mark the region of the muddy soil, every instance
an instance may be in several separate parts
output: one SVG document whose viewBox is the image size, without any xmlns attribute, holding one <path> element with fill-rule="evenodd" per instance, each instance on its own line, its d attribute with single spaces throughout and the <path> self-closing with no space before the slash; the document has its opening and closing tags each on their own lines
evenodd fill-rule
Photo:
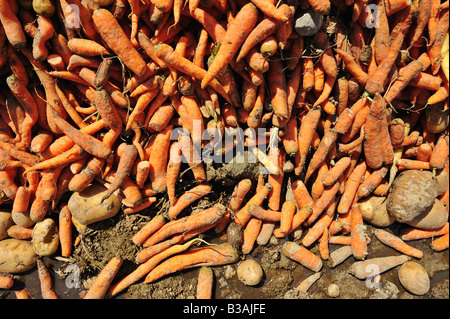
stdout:
<svg viewBox="0 0 450 319">
<path fill-rule="evenodd" d="M 431 239 L 409 242 L 410 245 L 424 251 L 424 257 L 417 261 L 426 269 L 431 279 L 431 288 L 424 296 L 418 296 L 408 293 L 399 282 L 396 268 L 382 274 L 379 285 L 357 279 L 347 271 L 355 259 L 351 257 L 337 267 L 331 269 L 326 261 L 321 271 L 321 276 L 306 293 L 299 294 L 294 288 L 313 272 L 284 256 L 280 250 L 285 240 L 273 237 L 265 247 L 256 245 L 250 254 L 241 256 L 241 260 L 252 258 L 259 261 L 264 271 L 264 277 L 260 284 L 252 287 L 246 286 L 237 279 L 236 271 L 238 263 L 219 267 L 213 267 L 215 278 L 213 299 L 332 299 L 327 294 L 327 289 L 330 284 L 337 284 L 340 290 L 339 299 L 449 299 L 449 251 L 435 252 L 430 247 Z M 53 270 L 55 287 L 61 298 L 80 298 L 89 287 L 99 272 L 113 256 L 121 256 L 124 262 L 114 280 L 118 280 L 131 272 L 138 266 L 134 261 L 136 255 L 141 248 L 131 241 L 132 236 L 156 214 L 164 213 L 168 208 L 167 199 L 163 197 L 149 209 L 132 215 L 118 214 L 114 217 L 104 221 L 91 224 L 80 235 L 80 243 L 75 246 L 71 258 L 58 258 L 58 253 L 51 257 L 45 257 L 44 262 Z M 136 299 L 195 299 L 198 269 L 193 268 L 161 279 L 154 283 L 146 284 L 141 280 L 113 298 Z M 192 210 L 203 209 L 217 202 L 225 203 L 236 182 L 244 174 L 251 178 L 257 175 L 257 167 L 248 168 L 235 166 L 230 166 L 224 169 L 208 168 L 208 178 L 213 182 L 213 192 L 195 203 L 191 209 L 187 209 L 183 214 L 190 214 Z M 373 227 L 368 226 L 371 237 L 368 258 L 400 254 L 398 252 L 380 243 L 372 233 Z M 19 276 L 17 285 L 25 285 L 34 298 L 41 298 L 36 270 Z M 226 240 L 226 234 L 216 234 L 213 229 L 201 235 L 202 239 L 211 243 L 218 243 Z M 15 299 L 14 294 L 10 291 L 0 291 L 0 298 Z M 193 186 L 189 182 L 183 183 L 181 179 L 179 193 Z M 402 225 L 395 223 L 389 227 L 396 234 Z M 310 250 L 318 255 L 318 246 L 313 246 Z M 341 246 L 330 245 L 330 253 Z M 239 174 L 232 170 L 241 170 Z M 185 180 L 191 180 L 188 175 Z"/>
</svg>

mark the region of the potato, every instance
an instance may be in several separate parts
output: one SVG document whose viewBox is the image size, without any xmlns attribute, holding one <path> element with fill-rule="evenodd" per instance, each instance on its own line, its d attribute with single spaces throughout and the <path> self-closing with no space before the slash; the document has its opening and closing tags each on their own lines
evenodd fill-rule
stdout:
<svg viewBox="0 0 450 319">
<path fill-rule="evenodd" d="M 386 197 L 375 196 L 373 195 L 362 199 L 359 201 L 361 213 L 364 219 L 371 224 L 378 227 L 386 227 L 390 225 L 395 221 L 394 217 L 387 212 L 386 203 Z"/>
<path fill-rule="evenodd" d="M 2 240 L 9 237 L 7 233 L 8 228 L 15 224 L 14 223 L 11 214 L 8 210 L 0 209 L 0 240 Z"/>
<path fill-rule="evenodd" d="M 413 294 L 418 295 L 423 295 L 429 291 L 430 287 L 430 279 L 428 274 L 422 266 L 416 262 L 412 261 L 408 261 L 401 266 L 398 271 L 398 275 L 400 282 L 407 291 Z"/>
<path fill-rule="evenodd" d="M 33 229 L 32 236 L 32 240 L 33 248 L 37 255 L 42 256 L 48 256 L 54 254 L 58 248 L 59 244 L 59 235 L 56 223 L 50 218 L 47 218 L 35 224 Z"/>
<path fill-rule="evenodd" d="M 32 3 L 33 10 L 39 15 L 44 16 L 42 17 L 50 18 L 54 15 L 55 11 L 55 6 L 53 2 L 53 0 L 33 0 Z"/>
<path fill-rule="evenodd" d="M 449 121 L 449 107 L 444 111 L 444 103 L 436 103 L 438 104 L 428 105 L 425 111 L 425 116 L 426 126 L 430 132 L 435 133 L 440 133 L 444 131 L 448 127 Z"/>
<path fill-rule="evenodd" d="M 19 273 L 27 271 L 35 267 L 38 256 L 36 254 L 34 250 L 31 242 L 27 240 L 22 240 L 11 238 L 0 241 L 0 272 L 9 273 Z"/>
<path fill-rule="evenodd" d="M 30 214 L 29 212 L 23 213 L 16 212 L 12 212 L 11 214 L 14 222 L 16 224 L 23 227 L 30 227 L 34 225 L 36 223 L 30 218 Z"/>
<path fill-rule="evenodd" d="M 447 190 L 449 182 L 449 177 L 447 171 L 444 169 L 436 171 L 435 180 L 437 182 L 438 186 L 438 196 L 443 194 Z"/>
<path fill-rule="evenodd" d="M 237 271 L 238 279 L 246 285 L 250 286 L 254 286 L 260 283 L 261 280 L 263 276 L 263 272 L 262 268 L 258 262 L 252 259 L 248 259 L 243 261 L 238 265 Z"/>
<path fill-rule="evenodd" d="M 418 228 L 427 230 L 440 228 L 440 227 L 444 226 L 448 219 L 448 214 L 446 209 L 444 205 L 437 199 L 435 199 L 433 206 L 427 211 L 416 217 L 412 220 L 407 223 L 409 225 Z"/>
<path fill-rule="evenodd" d="M 416 217 L 430 209 L 434 202 L 438 193 L 438 183 L 433 179 L 433 175 L 431 171 L 412 170 L 406 170 L 396 177 L 391 186 L 386 203 L 387 210 L 399 223 L 406 223 L 412 220 Z"/>
<path fill-rule="evenodd" d="M 68 202 L 68 207 L 73 216 L 81 225 L 86 225 L 113 217 L 117 214 L 121 207 L 121 200 L 114 194 L 102 202 L 102 198 L 106 195 L 107 189 L 102 185 L 98 183 L 94 183 L 81 192 L 74 192 Z"/>
</svg>

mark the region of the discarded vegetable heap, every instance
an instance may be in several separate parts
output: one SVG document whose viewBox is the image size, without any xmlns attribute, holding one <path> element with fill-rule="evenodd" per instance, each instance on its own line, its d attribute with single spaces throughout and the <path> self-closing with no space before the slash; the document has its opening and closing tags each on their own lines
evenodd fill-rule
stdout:
<svg viewBox="0 0 450 319">
<path fill-rule="evenodd" d="M 161 210 L 129 240 L 142 248 L 136 257 L 137 269 L 122 278 L 115 278 L 123 261 L 120 255 L 112 259 L 99 274 L 84 298 L 113 297 L 144 278 L 146 284 L 181 270 L 200 266 L 197 298 L 211 298 L 213 274 L 208 267 L 234 263 L 271 238 L 286 238 L 281 253 L 312 271 L 319 272 L 327 259 L 333 267 L 352 255 L 357 261 L 349 271 L 361 280 L 368 277 L 366 264 L 377 265 L 381 273 L 424 254 L 406 241 L 433 237 L 431 247 L 438 252 L 449 247 L 448 205 L 449 135 L 449 83 L 448 0 L 283 0 L 0 0 L 0 205 L 0 289 L 12 289 L 14 281 L 9 274 L 23 273 L 37 266 L 43 298 L 58 298 L 43 257 L 57 254 L 67 258 L 82 238 L 72 232 L 120 213 L 149 215 L 153 204 L 167 199 L 169 208 Z M 186 208 L 217 189 L 207 178 L 207 156 L 214 154 L 217 161 L 242 146 L 264 166 L 258 178 L 237 180 L 231 195 L 194 214 L 186 214 Z M 368 247 L 373 237 L 403 254 L 384 258 L 369 258 Z M 214 231 L 223 243 L 207 244 L 197 235 Z M 181 193 L 178 186 L 181 176 L 195 183 L 190 190 Z M 398 235 L 385 228 L 395 222 L 404 224 Z M 17 298 L 29 298 L 26 288 L 13 290 Z M 298 290 L 305 292 L 318 276 L 300 284 Z M 343 249 L 329 254 L 329 244 L 341 244 Z M 366 222 L 378 228 L 372 234 L 367 231 Z M 320 256 L 310 251 L 317 243 Z M 231 240 L 232 232 L 240 238 Z"/>
</svg>

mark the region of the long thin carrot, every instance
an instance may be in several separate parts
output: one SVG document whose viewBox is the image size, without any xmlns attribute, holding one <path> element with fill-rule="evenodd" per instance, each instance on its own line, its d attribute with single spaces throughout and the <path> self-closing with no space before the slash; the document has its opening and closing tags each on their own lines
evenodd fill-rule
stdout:
<svg viewBox="0 0 450 319">
<path fill-rule="evenodd" d="M 76 129 L 66 121 L 52 108 L 50 110 L 55 120 L 58 127 L 65 132 L 66 135 L 70 136 L 73 142 L 80 146 L 87 152 L 95 156 L 102 158 L 106 158 L 111 154 L 111 149 L 103 143 L 97 139 Z"/>
<path fill-rule="evenodd" d="M 184 244 L 172 246 L 151 258 L 144 263 L 140 265 L 132 272 L 111 286 L 107 292 L 107 296 L 114 296 L 133 284 L 138 281 L 146 275 L 153 269 L 163 260 L 175 254 L 177 254 L 187 249 L 194 243 L 198 241 L 198 239 L 194 239 Z"/>
<path fill-rule="evenodd" d="M 431 248 L 435 251 L 442 251 L 448 248 L 449 246 L 449 233 L 446 234 L 433 240 L 431 244 Z"/>
<path fill-rule="evenodd" d="M 199 271 L 198 279 L 197 282 L 196 299 L 211 299 L 213 291 L 214 275 L 213 270 L 209 267 L 201 267 Z"/>
<path fill-rule="evenodd" d="M 216 266 L 233 263 L 237 261 L 239 257 L 238 253 L 229 243 L 224 243 L 222 244 L 214 245 L 203 247 L 191 250 L 168 259 L 156 267 L 149 273 L 145 279 L 144 283 L 150 283 L 155 281 L 162 277 L 177 271 L 194 267 L 209 266 Z"/>
<path fill-rule="evenodd" d="M 250 190 L 252 183 L 250 179 L 243 179 L 236 185 L 230 198 L 229 205 L 229 206 L 232 211 L 236 211 L 240 209 L 246 195 Z"/>
<path fill-rule="evenodd" d="M 121 257 L 116 256 L 111 259 L 101 271 L 98 275 L 88 291 L 85 295 L 83 299 L 103 299 L 107 292 L 110 286 L 121 266 L 123 262 Z"/>
<path fill-rule="evenodd" d="M 247 222 L 249 221 L 252 216 L 248 211 L 249 206 L 252 204 L 256 204 L 260 206 L 266 198 L 270 192 L 271 186 L 271 185 L 267 183 L 262 187 L 261 187 L 239 211 L 233 216 L 233 221 L 241 227 L 244 227 Z"/>
<path fill-rule="evenodd" d="M 143 77 L 147 71 L 146 64 L 141 55 L 137 51 L 129 39 L 126 35 L 116 19 L 111 12 L 105 9 L 97 9 L 92 15 L 93 22 L 99 34 L 106 43 L 118 56 L 124 65 L 126 66 L 139 77 Z"/>
<path fill-rule="evenodd" d="M 422 251 L 407 244 L 403 240 L 396 236 L 382 229 L 375 229 L 374 234 L 381 242 L 389 246 L 406 255 L 421 259 L 424 256 Z"/>
<path fill-rule="evenodd" d="M 26 46 L 26 37 L 19 20 L 14 12 L 11 7 L 11 4 L 6 0 L 0 0 L 0 21 L 4 29 L 7 38 L 11 45 L 18 49 Z"/>
<path fill-rule="evenodd" d="M 352 204 L 356 194 L 359 186 L 363 178 L 367 166 L 365 162 L 366 161 L 362 161 L 356 165 L 353 171 L 349 176 L 346 182 L 344 192 L 339 200 L 339 204 L 337 208 L 338 213 L 343 214 L 348 213 Z"/>
<path fill-rule="evenodd" d="M 175 219 L 184 209 L 197 200 L 207 195 L 211 192 L 211 186 L 207 184 L 200 184 L 187 191 L 176 200 L 173 205 L 169 208 L 168 215 L 170 219 Z"/>
<path fill-rule="evenodd" d="M 253 28 L 256 24 L 258 17 L 258 10 L 251 2 L 242 7 L 241 9 L 230 24 L 228 28 L 213 62 L 210 66 L 201 83 L 201 87 L 204 88 L 229 64 L 243 42 Z"/>
<path fill-rule="evenodd" d="M 39 278 L 42 297 L 44 299 L 59 299 L 59 297 L 55 290 L 54 290 L 52 278 L 49 270 L 42 260 L 38 259 L 37 262 L 38 272 Z"/>
<path fill-rule="evenodd" d="M 167 224 L 162 228 L 148 238 L 147 243 L 149 245 L 155 244 L 163 240 L 172 235 L 177 234 L 198 228 L 207 225 L 211 224 L 215 222 L 221 218 L 224 214 L 226 210 L 222 205 L 216 205 L 212 207 L 207 209 L 206 209 L 201 212 L 191 215 L 185 219 L 181 220 L 175 220 Z"/>
<path fill-rule="evenodd" d="M 155 48 L 155 52 L 158 57 L 170 66 L 177 69 L 182 72 L 195 78 L 198 80 L 202 80 L 206 74 L 206 71 L 200 67 L 197 66 L 187 59 L 177 54 L 173 48 L 166 44 L 160 42 Z M 230 103 L 232 103 L 228 95 L 222 85 L 216 80 L 212 79 L 208 84 L 209 85 L 226 99 Z M 146 36 L 141 32 L 139 32 L 138 37 L 141 42 L 145 40 Z"/>
<path fill-rule="evenodd" d="M 351 244 L 354 257 L 359 260 L 363 259 L 367 256 L 368 252 L 367 247 L 366 230 L 361 213 L 360 208 L 358 204 L 354 204 L 351 208 L 350 215 L 351 213 Z"/>
<path fill-rule="evenodd" d="M 296 162 L 296 167 L 298 167 L 295 172 L 297 176 L 302 172 L 305 165 L 307 156 L 310 149 L 314 133 L 316 130 L 320 119 L 321 113 L 321 106 L 315 107 L 310 110 L 307 115 L 302 118 L 300 125 L 298 138 L 299 146 L 299 150 L 296 156 L 296 159 L 299 158 L 298 163 Z"/>
<path fill-rule="evenodd" d="M 243 254 L 249 254 L 252 250 L 259 234 L 261 229 L 262 224 L 262 220 L 258 218 L 254 217 L 252 217 L 247 224 L 242 234 L 242 237 L 241 250 Z"/>
</svg>

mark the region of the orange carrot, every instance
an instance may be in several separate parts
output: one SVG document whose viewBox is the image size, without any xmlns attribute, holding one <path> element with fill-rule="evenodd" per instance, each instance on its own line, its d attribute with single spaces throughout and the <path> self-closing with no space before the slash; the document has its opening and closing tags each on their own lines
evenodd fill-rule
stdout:
<svg viewBox="0 0 450 319">
<path fill-rule="evenodd" d="M 366 171 L 366 165 L 365 161 L 361 161 L 356 165 L 354 169 L 349 176 L 346 182 L 344 192 L 339 200 L 339 204 L 337 208 L 338 213 L 343 214 L 348 213 L 352 204 L 360 184 Z"/>
<path fill-rule="evenodd" d="M 126 66 L 139 77 L 143 77 L 147 71 L 146 64 L 141 55 L 137 51 L 130 40 L 126 35 L 116 19 L 111 12 L 105 9 L 97 9 L 92 15 L 93 21 L 98 32 L 107 45 L 116 53 L 124 65 Z"/>
<path fill-rule="evenodd" d="M 208 266 L 217 266 L 236 262 L 240 258 L 238 253 L 229 243 L 222 243 L 224 244 L 212 245 L 210 246 L 197 248 L 170 258 L 161 263 L 150 272 L 145 279 L 144 283 L 150 283 L 155 281 L 164 276 L 178 271 L 195 267 Z"/>
<path fill-rule="evenodd" d="M 7 38 L 9 42 L 13 46 L 18 49 L 25 47 L 26 43 L 26 38 L 21 25 L 16 15 L 12 9 L 10 1 L 2 0 L 0 2 L 0 21 L 4 29 Z"/>
<path fill-rule="evenodd" d="M 239 181 L 237 185 L 236 185 L 232 194 L 230 198 L 229 205 L 230 209 L 233 211 L 238 211 L 241 207 L 243 202 L 246 195 L 250 190 L 252 183 L 250 179 L 244 179 L 240 181 Z"/>
<path fill-rule="evenodd" d="M 427 170 L 431 170 L 432 168 L 429 162 L 427 161 L 423 161 L 408 159 L 398 159 L 396 163 L 399 169 L 412 169 Z"/>
<path fill-rule="evenodd" d="M 365 131 L 364 150 L 366 157 L 367 166 L 373 169 L 377 169 L 383 165 L 388 165 L 392 163 L 393 159 L 393 149 L 391 141 L 390 141 L 388 125 L 386 117 L 386 103 L 382 96 L 377 93 L 371 104 L 370 109 L 365 125 Z"/>
<path fill-rule="evenodd" d="M 448 99 L 449 93 L 449 82 L 447 82 L 445 83 L 436 90 L 438 91 L 435 92 L 428 98 L 427 103 L 430 104 L 434 104 L 439 103 L 446 100 L 447 97 Z"/>
<path fill-rule="evenodd" d="M 271 185 L 267 183 L 257 191 L 249 200 L 233 217 L 233 221 L 241 227 L 245 226 L 252 216 L 248 211 L 249 206 L 253 204 L 260 206 L 268 195 L 270 191 L 271 187 Z"/>
<path fill-rule="evenodd" d="M 242 239 L 241 250 L 243 254 L 248 254 L 251 252 L 253 248 L 257 238 L 260 232 L 262 224 L 262 220 L 258 218 L 254 217 L 252 217 L 246 225 L 242 235 Z"/>
<path fill-rule="evenodd" d="M 391 33 L 393 40 L 385 57 L 372 74 L 365 86 L 365 90 L 372 95 L 384 92 L 384 86 L 389 73 L 396 60 L 402 44 L 411 23 L 414 9 L 410 6 L 398 13 L 394 22 L 394 27 Z"/>
<path fill-rule="evenodd" d="M 388 167 L 381 167 L 381 168 L 374 171 L 367 177 L 362 181 L 358 188 L 357 194 L 359 198 L 367 196 L 373 192 L 378 186 L 386 175 L 388 171 Z"/>
<path fill-rule="evenodd" d="M 111 286 L 107 292 L 107 296 L 111 297 L 116 295 L 131 285 L 139 280 L 146 275 L 153 269 L 163 260 L 173 255 L 184 251 L 190 247 L 194 242 L 198 241 L 198 239 L 194 239 L 182 245 L 177 245 L 170 247 L 167 249 L 149 259 L 144 263 L 140 265 L 132 272 Z"/>
<path fill-rule="evenodd" d="M 281 211 L 280 222 L 280 226 L 279 231 L 283 237 L 288 235 L 289 231 L 291 230 L 292 224 L 293 219 L 296 212 L 296 206 L 294 202 L 290 201 L 285 201 L 282 206 Z"/>
<path fill-rule="evenodd" d="M 124 180 L 129 174 L 138 154 L 137 148 L 132 144 L 125 144 L 124 150 L 120 157 L 119 163 L 118 163 L 116 171 L 114 175 L 114 179 L 105 195 L 102 199 L 102 201 L 110 197 L 116 190 L 120 188 Z"/>
<path fill-rule="evenodd" d="M 137 245 L 141 244 L 151 235 L 163 226 L 166 222 L 163 216 L 161 215 L 157 215 L 154 217 L 141 228 L 132 238 L 133 243 Z"/>
<path fill-rule="evenodd" d="M 199 271 L 197 285 L 196 295 L 196 299 L 211 299 L 213 291 L 214 275 L 213 270 L 209 267 L 201 267 Z"/>
<path fill-rule="evenodd" d="M 349 167 L 351 159 L 350 157 L 344 157 L 340 159 L 339 159 L 333 167 L 326 173 L 322 176 L 322 181 L 325 186 L 329 186 L 335 183 L 348 167 Z"/>
<path fill-rule="evenodd" d="M 212 63 L 208 69 L 201 82 L 201 87 L 205 88 L 231 61 L 239 48 L 252 29 L 255 27 L 258 17 L 258 10 L 253 4 L 249 3 L 244 5 L 230 24 L 223 39 L 219 49 Z"/>
<path fill-rule="evenodd" d="M 53 285 L 52 278 L 49 270 L 42 260 L 38 259 L 37 262 L 38 272 L 41 290 L 42 298 L 45 299 L 59 299 L 59 297 L 55 290 L 54 291 Z"/>
<path fill-rule="evenodd" d="M 441 134 L 441 135 L 435 145 L 429 161 L 430 165 L 433 169 L 443 169 L 445 166 L 446 161 L 448 160 L 449 154 L 449 139 L 448 134 Z"/>
<path fill-rule="evenodd" d="M 298 179 L 293 182 L 292 181 L 291 187 L 298 205 L 299 205 L 300 209 L 305 208 L 303 207 L 311 206 L 311 208 L 314 204 L 314 201 L 309 192 L 306 186 L 303 182 L 302 180 Z"/>
<path fill-rule="evenodd" d="M 430 45 L 432 46 L 428 49 L 428 53 L 431 63 L 431 70 L 433 75 L 437 74 L 440 68 L 442 59 L 441 53 L 441 49 L 443 45 L 445 36 L 449 28 L 449 11 L 447 10 L 439 19 L 435 37 L 435 41 Z"/>
<path fill-rule="evenodd" d="M 307 222 L 308 224 L 312 224 L 333 201 L 334 201 L 338 191 L 339 191 L 340 186 L 339 182 L 335 182 L 335 183 L 331 185 L 326 187 L 323 192 L 319 199 L 316 201 L 312 207 L 312 214 L 308 217 Z"/>
<path fill-rule="evenodd" d="M 448 248 L 449 246 L 449 233 L 446 234 L 433 240 L 431 244 L 431 248 L 435 251 L 442 251 Z"/>
<path fill-rule="evenodd" d="M 29 189 L 24 186 L 19 186 L 14 197 L 13 205 L 12 206 L 11 213 L 26 213 L 28 210 L 31 197 L 31 193 Z"/>
<path fill-rule="evenodd" d="M 411 246 L 407 244 L 401 239 L 393 234 L 390 233 L 382 229 L 374 229 L 374 235 L 383 243 L 406 255 L 421 259 L 424 256 L 422 251 Z"/>
<path fill-rule="evenodd" d="M 225 207 L 218 204 L 210 208 L 204 210 L 198 213 L 193 214 L 181 220 L 175 220 L 168 223 L 163 227 L 147 239 L 146 244 L 150 246 L 162 241 L 170 236 L 192 230 L 206 225 L 210 225 L 214 223 L 220 219 L 224 215 L 226 211 Z"/>
<path fill-rule="evenodd" d="M 314 153 L 309 163 L 306 173 L 305 178 L 306 183 L 312 174 L 320 165 L 323 162 L 330 151 L 331 147 L 336 144 L 335 143 L 338 136 L 338 132 L 332 128 L 326 132 L 321 141 L 318 147 Z"/>
<path fill-rule="evenodd" d="M 327 260 L 329 257 L 329 233 L 328 229 L 324 227 L 324 230 L 320 238 L 319 243 L 319 249 L 320 255 L 322 259 Z"/>
<path fill-rule="evenodd" d="M 299 263 L 305 267 L 313 271 L 318 272 L 322 267 L 322 262 L 320 258 L 307 249 L 303 247 L 292 241 L 287 241 L 283 246 L 282 251 L 285 256 Z"/>
<path fill-rule="evenodd" d="M 367 249 L 366 228 L 364 224 L 359 205 L 354 203 L 351 208 L 350 215 L 351 213 L 351 245 L 353 253 L 354 258 L 360 260 L 365 259 L 368 253 Z"/>
<path fill-rule="evenodd" d="M 281 217 L 281 213 L 279 211 L 267 210 L 263 209 L 260 205 L 256 204 L 250 204 L 247 208 L 248 213 L 252 216 L 258 219 L 265 221 L 271 221 L 275 222 L 280 221 Z"/>
<path fill-rule="evenodd" d="M 109 50 L 102 45 L 93 40 L 77 38 L 73 38 L 68 41 L 67 45 L 70 51 L 74 54 L 91 57 L 97 56 L 101 56 L 110 55 Z"/>
<path fill-rule="evenodd" d="M 399 238 L 400 237 L 403 241 L 418 240 L 426 238 L 430 238 L 442 235 L 448 234 L 449 232 L 449 224 L 448 221 L 445 225 L 437 229 L 429 230 L 420 229 L 412 227 L 406 227 L 402 229 L 401 229 Z"/>
<path fill-rule="evenodd" d="M 360 84 L 364 86 L 367 83 L 368 79 L 368 75 L 354 59 L 353 56 L 349 53 L 342 50 L 336 48 L 335 50 L 340 56 L 345 64 L 346 69 L 351 73 Z"/>
<path fill-rule="evenodd" d="M 284 22 L 288 21 L 289 18 L 284 15 L 280 10 L 275 7 L 275 5 L 268 1 L 260 0 L 251 0 L 251 2 L 267 16 L 272 18 L 280 22 Z"/>
<path fill-rule="evenodd" d="M 176 200 L 174 204 L 169 208 L 168 215 L 170 219 L 174 219 L 187 207 L 197 200 L 207 195 L 211 192 L 211 186 L 206 184 L 199 184 L 186 192 Z"/>
<path fill-rule="evenodd" d="M 150 156 L 149 163 L 150 163 L 149 176 L 150 181 L 153 189 L 158 192 L 164 192 L 167 188 L 165 176 L 167 169 L 167 161 L 169 153 L 170 141 L 170 137 L 172 132 L 173 126 L 169 125 L 157 134 L 152 146 L 151 147 L 151 152 L 154 154 L 158 154 L 158 156 Z"/>
<path fill-rule="evenodd" d="M 299 159 L 297 164 L 296 162 L 296 167 L 298 167 L 298 170 L 296 170 L 296 175 L 300 175 L 303 170 L 304 166 L 306 162 L 306 158 L 311 146 L 314 133 L 316 130 L 320 119 L 321 113 L 321 106 L 312 108 L 301 120 L 298 136 L 299 150 L 297 155 Z"/>
<path fill-rule="evenodd" d="M 61 251 L 61 255 L 64 257 L 69 257 L 72 251 L 72 214 L 65 203 L 61 208 L 59 214 L 59 222 L 58 231 L 60 243 Z"/>
<path fill-rule="evenodd" d="M 102 270 L 98 275 L 88 291 L 84 296 L 83 299 L 103 299 L 107 292 L 110 286 L 121 266 L 123 262 L 121 257 L 116 256 L 111 259 Z"/>
<path fill-rule="evenodd" d="M 200 67 L 199 67 L 194 64 L 189 60 L 179 55 L 173 48 L 166 44 L 162 43 L 155 46 L 155 52 L 158 57 L 170 66 L 180 71 L 197 79 L 201 81 L 206 74 L 206 71 Z M 222 85 L 216 80 L 212 79 L 208 85 L 209 85 L 226 99 L 230 103 L 232 103 L 228 95 Z M 140 41 L 145 41 L 146 36 L 141 32 L 139 32 L 138 37 Z"/>
<path fill-rule="evenodd" d="M 8 277 L 0 276 L 0 289 L 11 289 L 14 284 L 14 280 L 12 278 Z"/>
<path fill-rule="evenodd" d="M 8 236 L 14 238 L 24 240 L 31 239 L 32 235 L 33 228 L 31 227 L 25 227 L 18 225 L 13 225 L 7 229 L 7 232 Z"/>
<path fill-rule="evenodd" d="M 179 137 L 179 141 L 181 144 L 182 152 L 184 157 L 187 161 L 196 181 L 201 182 L 206 180 L 206 174 L 205 170 L 201 161 L 198 147 L 199 147 L 198 143 L 194 144 L 192 140 L 189 135 L 184 135 L 184 134 Z"/>
<path fill-rule="evenodd" d="M 273 210 L 278 211 L 280 208 L 280 202 L 282 189 L 282 185 L 284 177 L 283 167 L 286 161 L 286 155 L 283 149 L 276 147 L 271 147 L 268 156 L 270 161 L 278 167 L 279 174 L 269 174 L 267 181 L 272 187 L 268 195 L 268 207 Z"/>
<path fill-rule="evenodd" d="M 38 25 L 36 34 L 34 37 L 32 46 L 33 51 L 33 55 L 36 60 L 41 61 L 47 59 L 48 54 L 48 50 L 46 46 L 46 42 L 54 35 L 54 28 L 51 20 L 42 16 L 38 15 L 37 20 Z"/>
</svg>

